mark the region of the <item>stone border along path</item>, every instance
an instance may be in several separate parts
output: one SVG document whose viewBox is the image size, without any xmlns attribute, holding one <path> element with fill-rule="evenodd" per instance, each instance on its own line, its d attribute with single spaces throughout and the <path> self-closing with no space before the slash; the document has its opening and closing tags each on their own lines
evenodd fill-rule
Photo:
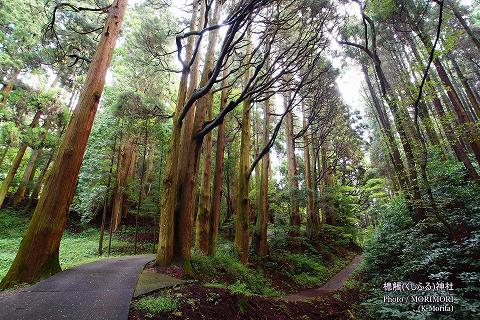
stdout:
<svg viewBox="0 0 480 320">
<path fill-rule="evenodd" d="M 302 290 L 294 294 L 291 294 L 284 297 L 284 300 L 289 301 L 301 301 L 315 299 L 323 296 L 329 293 L 339 290 L 345 283 L 350 276 L 355 270 L 361 261 L 362 257 L 361 255 L 354 257 L 350 264 L 343 269 L 326 283 L 326 284 L 319 288 L 310 289 Z"/>
<path fill-rule="evenodd" d="M 76 320 L 127 320 L 131 301 L 139 276 L 146 264 L 154 259 L 154 255 L 141 255 L 102 260 L 68 269 L 21 291 L 12 295 L 0 298 L 0 320 L 57 320 L 61 319 Z"/>
</svg>

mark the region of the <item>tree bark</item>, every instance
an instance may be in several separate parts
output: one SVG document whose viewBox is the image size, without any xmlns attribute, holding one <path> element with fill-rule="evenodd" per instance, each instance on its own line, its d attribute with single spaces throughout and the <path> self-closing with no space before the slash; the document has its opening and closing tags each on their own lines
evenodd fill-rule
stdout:
<svg viewBox="0 0 480 320">
<path fill-rule="evenodd" d="M 258 211 L 255 228 L 252 238 L 252 246 L 255 253 L 260 257 L 265 257 L 268 253 L 267 231 L 268 225 L 268 221 L 269 205 L 268 198 L 270 162 L 269 153 L 268 153 L 261 159 L 260 181 L 258 203 Z M 267 145 L 269 141 L 270 109 L 270 99 L 264 102 L 264 113 L 263 134 L 262 141 L 263 145 Z"/>
<path fill-rule="evenodd" d="M 4 279 L 0 285 L 1 288 L 7 288 L 19 283 L 25 282 L 30 283 L 49 276 L 61 270 L 59 260 L 59 250 L 60 242 L 66 223 L 68 211 L 72 200 L 82 161 L 95 116 L 105 83 L 105 78 L 127 6 L 127 0 L 116 0 L 109 9 L 107 20 L 88 71 L 84 87 L 75 112 L 62 141 L 52 171 L 41 195 L 30 223 L 13 263 Z"/>
<path fill-rule="evenodd" d="M 298 236 L 300 231 L 300 218 L 298 198 L 299 189 L 297 175 L 297 165 L 295 151 L 295 147 L 293 127 L 293 117 L 292 112 L 288 112 L 285 117 L 285 136 L 286 144 L 288 181 L 288 185 L 290 200 L 290 222 L 292 229 L 291 236 Z M 284 101 L 285 111 L 290 101 L 290 96 L 288 93 L 283 96 Z"/>
<path fill-rule="evenodd" d="M 217 139 L 215 163 L 215 170 L 213 184 L 213 189 L 211 211 L 210 228 L 208 250 L 208 255 L 213 257 L 216 253 L 216 248 L 218 239 L 219 227 L 220 211 L 222 192 L 222 187 L 224 164 L 225 136 L 225 123 L 222 121 L 217 130 Z M 227 82 L 228 68 L 225 68 L 223 75 L 220 108 L 220 112 L 226 107 L 229 91 L 227 87 Z"/>
<path fill-rule="evenodd" d="M 248 264 L 249 230 L 249 212 L 250 208 L 249 191 L 250 178 L 249 174 L 250 164 L 250 158 L 251 138 L 250 134 L 251 130 L 251 116 L 250 114 L 251 102 L 248 98 L 243 101 L 242 117 L 241 140 L 239 162 L 238 185 L 238 191 L 237 208 L 235 226 L 235 235 L 234 244 L 240 255 L 240 261 L 244 264 Z M 251 30 L 249 27 L 247 34 L 248 43 L 246 51 L 247 58 L 251 52 Z M 244 86 L 246 86 L 250 77 L 250 71 L 248 67 L 244 75 Z"/>
<path fill-rule="evenodd" d="M 181 76 L 177 98 L 176 108 L 173 120 L 173 127 L 170 142 L 170 150 L 167 157 L 166 164 L 165 175 L 163 183 L 163 191 L 164 195 L 161 200 L 159 223 L 159 237 L 158 248 L 156 258 L 156 263 L 162 266 L 170 265 L 173 259 L 174 253 L 174 248 L 175 218 L 174 214 L 177 197 L 178 167 L 179 160 L 182 123 L 178 119 L 184 105 L 187 93 L 187 86 L 190 70 L 184 69 Z M 196 30 L 198 14 L 198 1 L 193 1 L 193 12 L 190 24 L 190 31 Z M 187 62 L 191 58 L 193 49 L 194 41 L 194 37 L 189 37 L 187 42 L 185 58 Z"/>
<path fill-rule="evenodd" d="M 480 41 L 478 37 L 473 31 L 467 23 L 459 9 L 456 3 L 452 3 L 452 4 L 451 8 L 455 16 L 459 22 L 465 30 L 471 40 L 477 48 L 479 51 L 480 49 Z"/>
</svg>

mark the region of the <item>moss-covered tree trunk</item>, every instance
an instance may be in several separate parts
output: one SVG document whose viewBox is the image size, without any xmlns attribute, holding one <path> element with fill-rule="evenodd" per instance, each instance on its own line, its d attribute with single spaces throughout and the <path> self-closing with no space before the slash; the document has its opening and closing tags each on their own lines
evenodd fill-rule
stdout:
<svg viewBox="0 0 480 320">
<path fill-rule="evenodd" d="M 25 282 L 30 283 L 49 276 L 61 270 L 59 260 L 59 251 L 60 241 L 63 234 L 70 205 L 72 201 L 77 179 L 95 116 L 105 83 L 105 78 L 127 6 L 127 0 L 116 0 L 109 9 L 107 20 L 88 71 L 82 93 L 73 116 L 58 151 L 54 165 L 39 200 L 28 228 L 23 238 L 16 256 L 7 274 L 2 281 L 0 287 L 7 288 L 19 283 Z"/>
</svg>

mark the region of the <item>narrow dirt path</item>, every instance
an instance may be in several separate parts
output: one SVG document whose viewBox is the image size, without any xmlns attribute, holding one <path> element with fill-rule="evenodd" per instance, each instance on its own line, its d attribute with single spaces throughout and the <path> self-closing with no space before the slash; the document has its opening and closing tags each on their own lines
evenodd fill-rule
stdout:
<svg viewBox="0 0 480 320">
<path fill-rule="evenodd" d="M 132 296 L 140 274 L 146 264 L 154 259 L 153 255 L 144 255 L 102 260 L 68 269 L 19 292 L 12 295 L 0 298 L 0 320 L 55 320 L 59 319 L 80 320 L 127 320 Z"/>
<path fill-rule="evenodd" d="M 354 258 L 348 266 L 343 269 L 326 283 L 326 284 L 319 288 L 308 289 L 300 291 L 296 293 L 285 296 L 284 299 L 288 301 L 301 301 L 313 299 L 323 296 L 327 294 L 338 290 L 342 287 L 361 261 L 362 257 L 363 256 L 359 255 Z"/>
</svg>

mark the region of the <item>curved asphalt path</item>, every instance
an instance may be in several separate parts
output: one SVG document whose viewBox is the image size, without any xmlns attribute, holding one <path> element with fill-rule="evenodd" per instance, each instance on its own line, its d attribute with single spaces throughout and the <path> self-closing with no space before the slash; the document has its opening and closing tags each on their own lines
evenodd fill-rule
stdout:
<svg viewBox="0 0 480 320">
<path fill-rule="evenodd" d="M 13 295 L 0 298 L 0 320 L 55 320 L 59 319 L 80 320 L 128 320 L 130 302 L 139 276 L 145 265 L 155 258 L 151 255 L 144 255 L 102 260 L 68 269 L 17 293 Z"/>
<path fill-rule="evenodd" d="M 300 291 L 294 294 L 288 295 L 283 298 L 287 301 L 303 301 L 315 299 L 326 295 L 330 293 L 338 290 L 343 287 L 350 275 L 354 272 L 356 268 L 360 263 L 362 259 L 361 255 L 354 257 L 350 264 L 343 269 L 320 288 L 308 289 Z"/>
</svg>

